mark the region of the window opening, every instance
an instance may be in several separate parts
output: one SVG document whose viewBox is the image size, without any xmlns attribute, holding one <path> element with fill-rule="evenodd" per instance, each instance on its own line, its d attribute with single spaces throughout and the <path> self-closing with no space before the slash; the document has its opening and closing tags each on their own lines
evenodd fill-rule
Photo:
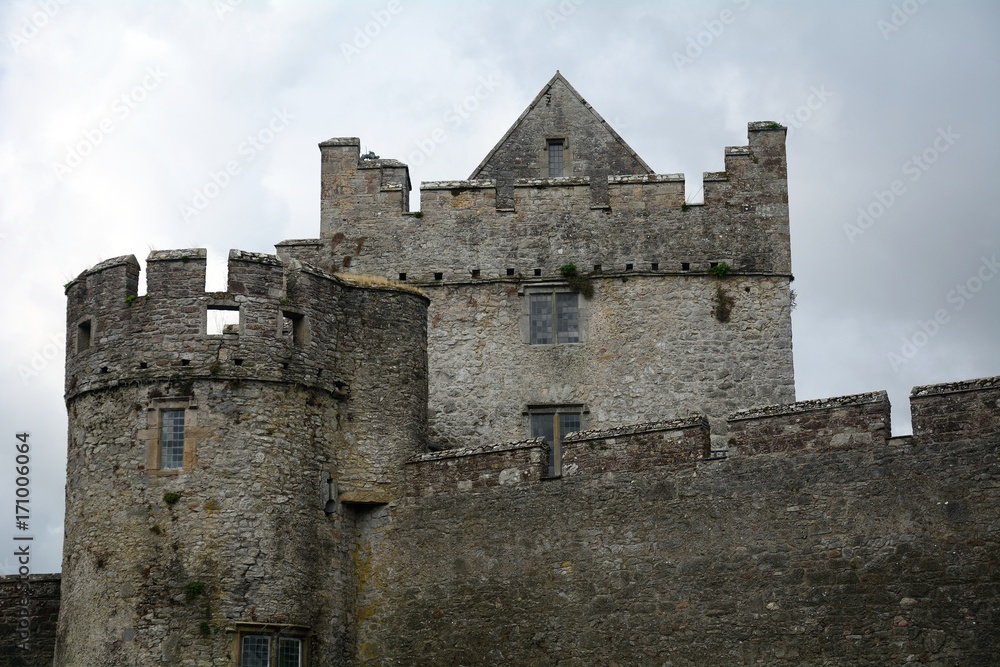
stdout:
<svg viewBox="0 0 1000 667">
<path fill-rule="evenodd" d="M 302 667 L 304 659 L 303 639 L 298 637 L 287 637 L 272 633 L 270 634 L 241 634 L 239 644 L 239 667 Z"/>
<path fill-rule="evenodd" d="M 301 667 L 301 659 L 302 655 L 301 644 L 301 640 L 292 638 L 278 638 L 278 646 L 277 667 Z"/>
<path fill-rule="evenodd" d="M 91 320 L 87 320 L 78 324 L 77 339 L 77 353 L 82 352 L 88 349 L 91 344 L 91 337 L 92 329 Z"/>
<path fill-rule="evenodd" d="M 184 410 L 169 409 L 161 411 L 160 437 L 160 469 L 178 469 L 183 467 L 184 441 Z"/>
<path fill-rule="evenodd" d="M 529 294 L 529 323 L 531 344 L 566 344 L 579 342 L 579 295 L 574 292 L 544 292 Z"/>
<path fill-rule="evenodd" d="M 541 437 L 546 439 L 550 446 L 549 469 L 549 477 L 555 476 L 561 472 L 562 448 L 563 439 L 570 434 L 582 430 L 582 414 L 574 409 L 570 411 L 536 412 L 530 413 L 530 437 Z"/>
<path fill-rule="evenodd" d="M 206 329 L 207 335 L 222 335 L 223 333 L 238 332 L 240 323 L 240 312 L 238 308 L 213 307 L 208 307 L 207 312 Z"/>
<path fill-rule="evenodd" d="M 241 648 L 240 663 L 241 667 L 270 667 L 270 646 L 271 640 L 269 636 L 263 635 L 243 635 L 241 643 Z"/>
<path fill-rule="evenodd" d="M 302 314 L 288 311 L 282 311 L 282 333 L 286 338 L 290 338 L 294 345 L 303 345 L 307 342 L 306 319 Z"/>
<path fill-rule="evenodd" d="M 558 140 L 550 140 L 547 142 L 549 162 L 549 178 L 564 177 L 564 141 L 560 139 Z"/>
</svg>

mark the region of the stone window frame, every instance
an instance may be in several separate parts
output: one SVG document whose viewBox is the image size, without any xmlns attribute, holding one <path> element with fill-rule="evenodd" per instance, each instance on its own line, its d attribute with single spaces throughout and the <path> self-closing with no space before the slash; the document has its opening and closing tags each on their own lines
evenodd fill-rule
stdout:
<svg viewBox="0 0 1000 667">
<path fill-rule="evenodd" d="M 237 656 L 234 663 L 235 667 L 246 667 L 243 654 L 243 644 L 244 638 L 255 637 L 268 637 L 268 667 L 278 667 L 279 649 L 282 640 L 297 642 L 299 649 L 299 658 L 297 667 L 305 667 L 309 664 L 310 642 L 311 633 L 308 627 L 294 625 L 270 623 L 238 623 L 233 631 L 232 655 Z"/>
<path fill-rule="evenodd" d="M 550 178 L 562 178 L 572 176 L 572 162 L 569 144 L 565 136 L 552 136 L 545 138 L 544 153 L 545 177 Z M 552 174 L 552 154 L 549 148 L 554 145 L 558 145 L 561 150 L 561 166 L 562 172 L 559 174 Z"/>
<path fill-rule="evenodd" d="M 520 332 L 522 341 L 534 348 L 546 348 L 558 346 L 568 346 L 579 345 L 587 341 L 588 335 L 590 313 L 588 305 L 589 300 L 582 297 L 577 290 L 572 289 L 564 281 L 554 281 L 536 283 L 522 286 L 517 294 L 521 297 L 520 316 Z M 572 342 L 558 342 L 558 335 L 557 326 L 558 316 L 556 307 L 553 303 L 553 343 L 533 343 L 531 337 L 531 296 L 545 293 L 553 295 L 554 302 L 556 294 L 575 294 L 577 298 L 577 340 Z"/>
<path fill-rule="evenodd" d="M 145 441 L 146 449 L 146 472 L 158 475 L 176 475 L 192 469 L 195 463 L 197 415 L 197 407 L 191 397 L 175 397 L 171 398 L 153 399 L 147 409 L 146 417 L 147 423 L 146 428 L 141 430 L 139 438 Z M 181 409 L 184 413 L 184 440 L 182 466 L 174 468 L 163 468 L 161 461 L 161 433 L 163 412 Z"/>
<path fill-rule="evenodd" d="M 203 321 L 204 323 L 203 333 L 210 338 L 216 338 L 228 334 L 238 334 L 242 333 L 244 324 L 244 316 L 243 309 L 240 304 L 229 301 L 216 299 L 211 299 L 205 304 L 204 317 Z M 237 319 L 235 323 L 225 323 L 220 331 L 213 331 L 213 314 L 224 312 L 236 313 Z"/>
<path fill-rule="evenodd" d="M 583 403 L 554 403 L 550 404 L 528 404 L 522 414 L 527 416 L 527 438 L 541 437 L 534 432 L 535 417 L 542 416 L 552 416 L 553 441 L 549 442 L 550 450 L 548 473 L 548 477 L 560 477 L 562 470 L 562 440 L 571 433 L 582 431 L 586 429 L 586 422 L 589 412 Z M 579 429 L 566 434 L 560 433 L 561 415 L 579 415 Z"/>
</svg>

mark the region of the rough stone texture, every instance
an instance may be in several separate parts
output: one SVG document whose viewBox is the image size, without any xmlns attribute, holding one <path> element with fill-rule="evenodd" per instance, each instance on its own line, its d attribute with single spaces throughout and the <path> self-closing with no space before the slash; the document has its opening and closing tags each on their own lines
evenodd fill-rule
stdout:
<svg viewBox="0 0 1000 667">
<path fill-rule="evenodd" d="M 935 441 L 964 440 L 969 434 L 992 430 L 1000 432 L 1000 378 L 994 377 L 945 384 L 915 387 L 910 396 L 913 432 L 915 438 L 932 437 Z"/>
<path fill-rule="evenodd" d="M 623 428 L 583 431 L 569 435 L 563 443 L 561 476 L 588 475 L 622 471 L 640 471 L 652 468 L 696 462 L 711 457 L 710 435 L 708 422 L 702 416 L 666 422 L 643 424 Z"/>
<path fill-rule="evenodd" d="M 426 298 L 393 285 L 362 287 L 297 262 L 237 251 L 231 252 L 227 293 L 205 293 L 204 250 L 153 252 L 148 261 L 147 294 L 137 298 L 138 266 L 133 256 L 107 261 L 68 284 L 67 394 L 69 442 L 62 597 L 55 665 L 223 665 L 234 652 L 237 623 L 268 623 L 309 628 L 312 664 L 338 664 L 352 651 L 357 590 L 364 571 L 357 558 L 358 532 L 373 513 L 362 503 L 387 502 L 402 494 L 403 463 L 423 444 L 426 425 Z M 156 462 L 158 410 L 165 406 L 185 409 L 185 457 L 182 471 L 159 470 Z M 239 324 L 219 335 L 205 334 L 208 307 L 239 308 Z M 202 589 L 191 597 L 188 586 Z"/>
<path fill-rule="evenodd" d="M 4 667 L 47 667 L 51 666 L 56 633 L 56 627 L 60 601 L 60 574 L 31 574 L 25 579 L 16 575 L 0 577 L 0 664 Z M 19 645 L 20 638 L 17 631 L 24 629 L 23 621 L 26 617 L 28 622 L 28 638 L 25 645 Z M 27 600 L 27 617 L 22 614 L 24 600 Z"/>
<path fill-rule="evenodd" d="M 420 216 L 406 212 L 407 174 L 398 161 L 361 159 L 358 138 L 338 139 L 322 143 L 321 239 L 280 242 L 277 252 L 335 270 L 343 268 L 416 283 L 430 295 L 430 439 L 443 447 L 472 447 L 485 442 L 516 441 L 528 436 L 526 405 L 574 402 L 589 414 L 585 428 L 602 428 L 693 413 L 707 414 L 718 440 L 725 436 L 725 415 L 741 407 L 794 401 L 790 307 L 790 266 L 784 128 L 766 123 L 749 124 L 749 146 L 725 149 L 725 171 L 706 175 L 704 205 L 686 206 L 683 175 L 653 175 L 580 97 L 557 76 L 473 175 L 474 180 L 423 183 Z M 588 275 L 596 293 L 582 305 L 590 317 L 579 345 L 532 346 L 525 343 L 526 292 L 545 286 L 566 287 L 559 268 L 569 262 Z M 541 148 L 560 122 L 579 151 L 581 174 L 559 179 L 538 178 L 537 156 L 517 162 L 529 144 Z M 512 207 L 497 206 L 498 177 L 479 178 L 496 172 L 514 175 Z M 597 177 L 607 186 L 607 203 L 595 207 L 591 189 Z M 721 281 L 708 271 L 715 261 L 732 266 L 731 277 Z M 733 303 L 722 317 L 723 302 Z"/>
<path fill-rule="evenodd" d="M 480 487 L 409 498 L 393 507 L 392 519 L 383 529 L 383 542 L 394 545 L 377 565 L 379 620 L 358 630 L 372 665 L 741 665 L 878 666 L 915 663 L 954 667 L 993 666 L 1000 651 L 1000 616 L 997 612 L 1000 479 L 997 431 L 987 429 L 944 444 L 907 438 L 898 444 L 875 443 L 860 449 L 771 453 L 631 471 L 602 472 L 511 486 Z"/>
<path fill-rule="evenodd" d="M 546 477 L 548 472 L 549 445 L 542 438 L 512 443 L 501 443 L 478 448 L 445 450 L 418 455 L 409 461 L 408 496 L 422 496 L 474 488 L 497 486 L 507 486 L 529 482 L 536 482 Z"/>
<path fill-rule="evenodd" d="M 869 666 L 918 662 L 939 667 L 992 666 L 999 651 L 998 594 L 1000 378 L 918 388 L 913 393 L 914 437 L 889 438 L 889 407 L 884 392 L 784 405 L 793 399 L 785 132 L 774 123 L 750 123 L 748 146 L 725 149 L 725 172 L 705 174 L 705 205 L 685 206 L 682 176 L 653 174 L 558 74 L 469 180 L 424 184 L 421 214 L 407 212 L 408 170 L 400 161 L 360 156 L 356 137 L 323 142 L 321 238 L 281 242 L 276 256 L 232 251 L 226 292 L 205 293 L 205 252 L 199 249 L 153 252 L 148 259 L 147 295 L 138 296 L 139 266 L 134 257 L 115 257 L 68 284 L 66 396 L 70 419 L 62 593 L 54 665 L 233 665 L 241 623 L 306 632 L 310 667 L 361 665 L 746 665 Z M 594 294 L 581 300 L 579 344 L 528 345 L 526 297 L 534 289 L 571 290 L 559 268 L 572 261 Z M 581 410 L 584 429 L 556 446 L 527 436 L 528 413 L 555 405 Z M 157 429 L 162 409 L 185 410 L 183 468 L 160 470 Z M 566 136 L 568 177 L 544 178 L 540 151 L 551 132 Z M 214 336 L 205 333 L 210 308 L 239 310 L 239 323 Z M 712 276 L 712 261 L 731 264 L 729 276 Z M 556 475 L 549 475 L 549 456 L 562 451 Z"/>
<path fill-rule="evenodd" d="M 792 396 L 791 342 L 786 278 L 757 279 L 738 276 L 722 280 L 701 276 L 658 276 L 636 275 L 594 280 L 594 298 L 582 301 L 587 313 L 579 345 L 530 345 L 522 341 L 521 329 L 526 326 L 522 291 L 514 284 L 495 283 L 476 287 L 453 286 L 434 290 L 428 341 L 431 391 L 431 440 L 451 446 L 519 439 L 529 436 L 525 405 L 578 403 L 586 409 L 583 428 L 597 429 L 689 414 L 710 414 L 716 434 L 724 435 L 726 413 L 750 405 L 791 400 Z M 734 301 L 732 321 L 723 324 L 712 315 L 718 289 L 724 289 Z"/>
<path fill-rule="evenodd" d="M 885 391 L 828 399 L 820 399 L 785 405 L 777 405 L 738 411 L 729 417 L 730 453 L 749 455 L 778 452 L 797 453 L 804 451 L 823 451 L 871 446 L 885 443 L 891 434 L 890 419 L 890 405 Z"/>
<path fill-rule="evenodd" d="M 550 176 L 547 140 L 563 140 L 565 178 L 589 178 L 591 205 L 608 205 L 608 175 L 651 174 L 652 170 L 597 113 L 561 75 L 557 72 L 491 152 L 484 159 L 469 178 L 496 181 L 497 208 L 511 208 L 514 204 L 514 185 L 517 180 L 546 178 Z"/>
</svg>

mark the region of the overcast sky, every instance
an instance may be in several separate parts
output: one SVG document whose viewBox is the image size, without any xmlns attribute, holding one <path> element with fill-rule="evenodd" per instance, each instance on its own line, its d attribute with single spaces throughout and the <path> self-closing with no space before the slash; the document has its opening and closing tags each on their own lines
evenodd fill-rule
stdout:
<svg viewBox="0 0 1000 667">
<path fill-rule="evenodd" d="M 886 389 L 891 396 L 895 434 L 909 433 L 908 394 L 912 386 L 1000 374 L 1000 248 L 997 211 L 1000 3 L 929 0 L 812 3 L 751 1 L 602 3 L 597 0 L 530 2 L 265 2 L 230 0 L 142 3 L 36 0 L 0 4 L 0 243 L 5 325 L 0 331 L 2 371 L 0 418 L 5 441 L 24 429 L 32 433 L 31 522 L 28 532 L 14 530 L 14 444 L 0 451 L 0 554 L 12 553 L 13 533 L 34 535 L 32 573 L 60 569 L 66 427 L 63 387 L 64 283 L 104 258 L 134 253 L 143 264 L 150 249 L 208 247 L 210 289 L 224 289 L 228 249 L 270 252 L 279 240 L 319 235 L 319 142 L 331 137 L 359 136 L 364 149 L 409 163 L 413 182 L 466 178 L 558 68 L 657 173 L 686 173 L 689 201 L 700 201 L 701 172 L 722 170 L 724 146 L 745 145 L 748 121 L 777 120 L 787 125 L 790 212 L 797 309 L 793 314 L 796 384 L 798 400 Z M 214 188 L 213 175 L 231 162 L 236 173 Z M 15 571 L 14 558 L 0 555 L 0 572 Z"/>
</svg>

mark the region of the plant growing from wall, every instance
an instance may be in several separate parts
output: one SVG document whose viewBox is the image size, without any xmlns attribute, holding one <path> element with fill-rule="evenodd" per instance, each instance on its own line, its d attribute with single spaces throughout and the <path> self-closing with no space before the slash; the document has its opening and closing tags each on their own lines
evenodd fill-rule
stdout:
<svg viewBox="0 0 1000 667">
<path fill-rule="evenodd" d="M 714 298 L 715 305 L 713 309 L 713 314 L 718 321 L 725 323 L 730 322 L 731 313 L 735 300 L 721 285 L 718 284 Z"/>
<path fill-rule="evenodd" d="M 716 277 L 721 279 L 727 277 L 731 269 L 730 265 L 725 262 L 721 262 L 711 267 L 710 272 Z"/>
<path fill-rule="evenodd" d="M 198 581 L 194 581 L 185 585 L 184 592 L 185 600 L 189 602 L 195 599 L 204 593 L 205 589 L 205 583 Z"/>
<path fill-rule="evenodd" d="M 568 286 L 588 299 L 592 297 L 594 292 L 589 275 L 584 275 L 579 273 L 574 263 L 569 263 L 562 265 L 559 269 L 560 273 L 566 281 Z"/>
<path fill-rule="evenodd" d="M 181 494 L 177 492 L 165 492 L 163 498 L 164 501 L 167 505 L 172 506 L 174 505 L 180 500 Z"/>
</svg>

